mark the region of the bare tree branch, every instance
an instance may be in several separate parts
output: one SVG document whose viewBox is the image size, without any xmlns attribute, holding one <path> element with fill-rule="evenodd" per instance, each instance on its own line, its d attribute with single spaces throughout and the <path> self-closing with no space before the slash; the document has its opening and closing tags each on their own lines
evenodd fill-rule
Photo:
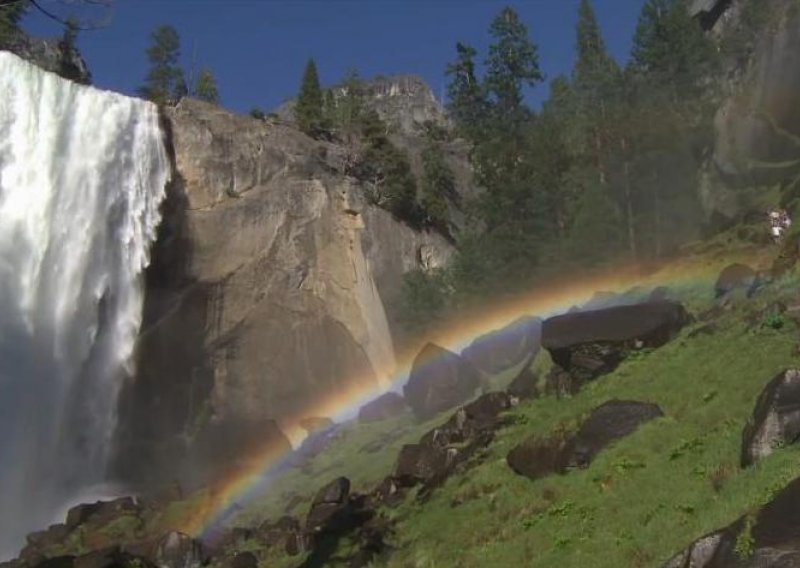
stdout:
<svg viewBox="0 0 800 568">
<path fill-rule="evenodd" d="M 110 18 L 93 23 L 82 23 L 63 17 L 42 5 L 41 0 L 0 0 L 0 9 L 23 3 L 28 3 L 44 16 L 63 25 L 72 25 L 75 29 L 83 31 L 90 31 L 104 28 L 110 24 Z M 114 5 L 113 0 L 81 0 L 78 2 L 71 0 L 62 0 L 61 4 L 76 6 L 85 5 L 97 6 L 109 9 Z"/>
</svg>

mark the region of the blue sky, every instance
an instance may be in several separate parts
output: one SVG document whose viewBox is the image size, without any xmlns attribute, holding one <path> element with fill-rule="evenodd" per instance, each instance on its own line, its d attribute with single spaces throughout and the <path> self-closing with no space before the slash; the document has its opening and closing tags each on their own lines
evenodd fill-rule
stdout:
<svg viewBox="0 0 800 568">
<path fill-rule="evenodd" d="M 104 29 L 82 33 L 79 43 L 98 86 L 133 95 L 148 70 L 145 54 L 150 32 L 158 25 L 168 23 L 176 27 L 181 35 L 184 63 L 188 66 L 194 52 L 199 66 L 209 66 L 217 77 L 224 106 L 243 113 L 256 106 L 269 111 L 296 93 L 307 57 L 315 57 L 323 83 L 334 83 L 342 77 L 350 66 L 358 69 L 362 77 L 408 73 L 421 75 L 439 95 L 445 83 L 444 68 L 454 58 L 456 41 L 471 43 L 483 57 L 489 42 L 487 31 L 491 19 L 503 7 L 510 4 L 519 12 L 539 50 L 541 67 L 549 80 L 561 73 L 570 73 L 575 54 L 575 25 L 579 0 L 293 0 L 116 0 L 111 24 Z M 626 61 L 642 0 L 593 0 L 609 50 L 620 62 Z M 23 25 L 35 35 L 61 35 L 59 25 L 35 13 L 28 17 Z M 528 94 L 534 105 L 547 95 L 547 85 L 541 85 Z M 52 6 L 56 0 L 41 0 L 44 6 Z"/>
</svg>

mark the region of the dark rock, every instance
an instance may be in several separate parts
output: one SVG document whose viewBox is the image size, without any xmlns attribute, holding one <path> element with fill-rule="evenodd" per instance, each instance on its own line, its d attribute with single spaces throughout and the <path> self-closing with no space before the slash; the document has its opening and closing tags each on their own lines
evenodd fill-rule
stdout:
<svg viewBox="0 0 800 568">
<path fill-rule="evenodd" d="M 575 394 L 580 390 L 581 382 L 577 380 L 569 373 L 557 365 L 554 365 L 550 370 L 546 378 L 544 390 L 546 394 L 555 396 L 559 398 L 570 396 Z"/>
<path fill-rule="evenodd" d="M 61 544 L 67 539 L 71 530 L 66 524 L 55 524 L 50 526 L 45 530 L 32 533 L 26 536 L 27 545 L 42 549 L 47 547 Z"/>
<path fill-rule="evenodd" d="M 476 339 L 462 352 L 461 356 L 468 361 L 476 368 L 488 375 L 494 375 L 516 366 L 524 361 L 530 361 L 537 355 L 540 348 L 542 323 L 541 319 L 534 317 L 525 317 L 517 320 L 503 328 L 481 336 Z"/>
<path fill-rule="evenodd" d="M 548 438 L 532 436 L 510 451 L 506 459 L 508 464 L 516 473 L 534 479 L 557 473 L 562 474 L 571 468 L 583 468 L 588 466 L 600 452 L 614 442 L 631 434 L 642 424 L 663 415 L 659 407 L 653 404 L 629 401 L 618 401 L 614 400 L 603 404 L 594 409 L 575 434 L 567 435 L 560 432 Z"/>
<path fill-rule="evenodd" d="M 395 506 L 402 502 L 405 496 L 405 492 L 402 486 L 392 477 L 390 476 L 385 478 L 373 491 L 371 495 L 374 499 L 377 505 L 385 505 L 391 507 Z"/>
<path fill-rule="evenodd" d="M 436 478 L 446 476 L 450 463 L 447 451 L 433 446 L 422 444 L 407 444 L 401 448 L 393 476 L 399 486 L 404 487 L 411 487 L 419 483 L 428 482 Z"/>
<path fill-rule="evenodd" d="M 647 301 L 650 302 L 659 302 L 668 300 L 671 293 L 669 288 L 662 286 L 660 286 L 653 289 L 648 296 Z"/>
<path fill-rule="evenodd" d="M 349 522 L 350 511 L 349 501 L 350 489 L 350 481 L 343 476 L 335 479 L 319 490 L 313 501 L 306 520 L 306 530 L 311 533 L 318 533 L 328 531 L 334 528 L 338 531 Z"/>
<path fill-rule="evenodd" d="M 507 389 L 508 394 L 522 400 L 532 399 L 537 397 L 539 393 L 537 389 L 538 378 L 536 374 L 531 370 L 529 366 L 525 366 L 519 374 L 512 380 Z"/>
<path fill-rule="evenodd" d="M 641 425 L 656 418 L 664 416 L 661 410 L 656 404 L 628 401 L 612 400 L 601 405 L 593 410 L 588 419 L 584 421 L 576 434 L 569 439 L 564 449 L 563 463 L 566 468 L 575 467 L 583 468 L 588 466 L 600 452 L 614 442 L 631 434 Z"/>
<path fill-rule="evenodd" d="M 468 441 L 477 441 L 481 432 L 494 430 L 497 425 L 497 418 L 500 413 L 511 408 L 511 396 L 502 392 L 492 392 L 483 395 L 471 403 L 458 410 L 442 425 L 433 429 L 425 434 L 419 441 L 423 445 L 445 449 L 449 446 L 456 444 L 461 445 Z"/>
<path fill-rule="evenodd" d="M 256 556 L 251 552 L 240 552 L 235 555 L 231 560 L 230 564 L 230 568 L 258 568 L 258 560 Z"/>
<path fill-rule="evenodd" d="M 665 564 L 665 568 L 725 568 L 734 566 L 738 568 L 792 568 L 800 565 L 800 543 L 796 537 L 800 532 L 800 477 L 791 482 L 753 516 L 741 518 L 724 528 L 700 538 Z M 746 530 L 750 545 L 745 553 L 737 549 L 737 542 Z"/>
<path fill-rule="evenodd" d="M 404 395 L 407 402 L 419 419 L 431 418 L 438 413 L 456 406 L 471 397 L 480 384 L 480 377 L 476 369 L 469 363 L 457 355 L 438 346 L 428 343 L 414 360 L 408 383 L 404 387 Z"/>
<path fill-rule="evenodd" d="M 387 392 L 370 402 L 364 405 L 359 411 L 358 420 L 365 423 L 379 421 L 401 415 L 406 411 L 407 407 L 405 400 L 399 393 L 393 392 Z"/>
<path fill-rule="evenodd" d="M 195 568 L 201 566 L 205 561 L 205 553 L 201 543 L 187 535 L 179 532 L 173 531 L 164 536 L 158 543 L 156 551 L 156 563 L 162 568 Z"/>
<path fill-rule="evenodd" d="M 59 40 L 51 39 L 34 38 L 20 35 L 7 49 L 29 62 L 47 71 L 53 72 L 66 79 L 85 85 L 91 84 L 91 75 L 85 62 L 78 50 L 73 48 L 67 52 Z"/>
<path fill-rule="evenodd" d="M 757 285 L 757 275 L 755 270 L 745 264 L 735 263 L 724 268 L 720 273 L 714 287 L 716 297 L 718 298 L 727 294 L 737 289 L 745 290 L 748 296 L 752 293 Z"/>
<path fill-rule="evenodd" d="M 258 539 L 268 548 L 279 545 L 281 545 L 287 553 L 292 556 L 299 554 L 304 548 L 304 544 L 300 522 L 292 516 L 283 516 L 276 523 L 265 522 L 259 527 L 256 534 Z"/>
<path fill-rule="evenodd" d="M 651 302 L 557 316 L 546 320 L 543 326 L 542 345 L 549 351 L 554 362 L 577 380 L 583 382 L 614 370 L 630 350 L 648 347 L 658 347 L 672 339 L 691 318 L 681 304 L 673 302 Z"/>
<path fill-rule="evenodd" d="M 36 563 L 32 564 L 33 568 L 75 568 L 75 557 L 70 555 L 53 557 L 44 559 Z"/>
<path fill-rule="evenodd" d="M 780 373 L 769 382 L 762 391 L 757 400 L 752 416 L 743 430 L 741 465 L 746 467 L 771 454 L 776 447 L 796 442 L 800 434 L 800 370 L 790 369 Z"/>
<path fill-rule="evenodd" d="M 556 473 L 562 473 L 566 470 L 563 461 L 565 442 L 564 436 L 556 435 L 549 438 L 542 438 L 530 437 L 512 449 L 508 454 L 506 458 L 507 463 L 515 473 L 534 479 L 540 478 Z"/>
<path fill-rule="evenodd" d="M 121 551 L 119 546 L 113 546 L 107 548 L 93 551 L 75 558 L 74 563 L 74 568 L 129 568 L 137 564 L 140 568 L 149 568 L 154 566 L 152 562 L 141 556 L 132 555 L 131 553 Z"/>
<path fill-rule="evenodd" d="M 140 507 L 132 497 L 122 497 L 109 501 L 100 501 L 90 504 L 81 504 L 71 508 L 67 514 L 66 521 L 66 525 L 69 529 L 73 529 L 90 520 L 102 523 L 106 523 L 122 515 L 133 513 L 138 514 L 140 511 Z"/>
</svg>

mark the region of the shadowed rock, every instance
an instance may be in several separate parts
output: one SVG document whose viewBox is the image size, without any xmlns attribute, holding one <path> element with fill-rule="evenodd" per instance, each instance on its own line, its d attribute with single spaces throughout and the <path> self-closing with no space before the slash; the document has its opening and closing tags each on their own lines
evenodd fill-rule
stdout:
<svg viewBox="0 0 800 568">
<path fill-rule="evenodd" d="M 540 348 L 542 320 L 535 317 L 525 317 L 517 320 L 503 328 L 481 336 L 474 340 L 462 353 L 462 357 L 470 362 L 474 367 L 488 375 L 494 375 L 511 368 L 527 360 L 533 360 Z"/>
<path fill-rule="evenodd" d="M 769 455 L 778 447 L 796 442 L 800 434 L 800 370 L 790 369 L 780 373 L 769 382 L 759 395 L 752 416 L 743 430 L 741 465 L 746 467 Z"/>
<path fill-rule="evenodd" d="M 559 432 L 548 438 L 533 436 L 511 450 L 507 456 L 507 463 L 518 474 L 535 479 L 556 473 L 563 474 L 571 468 L 587 468 L 598 454 L 613 443 L 631 434 L 641 425 L 664 414 L 657 405 L 632 401 L 621 401 L 613 400 L 605 403 L 594 409 L 575 434 L 567 435 Z"/>
<path fill-rule="evenodd" d="M 414 360 L 408 383 L 404 387 L 404 397 L 416 416 L 421 419 L 427 419 L 442 411 L 452 408 L 470 398 L 480 384 L 480 378 L 476 369 L 469 363 L 457 355 L 436 345 L 428 343 Z"/>
<path fill-rule="evenodd" d="M 421 444 L 407 444 L 402 447 L 398 457 L 393 477 L 400 486 L 409 487 L 430 481 L 444 474 L 450 464 L 448 458 L 447 451 L 440 448 L 420 443 Z"/>
<path fill-rule="evenodd" d="M 800 478 L 791 482 L 753 516 L 749 518 L 743 517 L 722 529 L 701 537 L 666 563 L 663 568 L 792 568 L 800 565 L 800 541 L 797 536 L 800 532 Z M 736 548 L 741 536 L 746 536 L 749 543 L 747 551 Z"/>
<path fill-rule="evenodd" d="M 529 366 L 525 366 L 522 370 L 511 382 L 507 389 L 508 394 L 522 400 L 535 398 L 538 394 L 537 388 L 538 376 L 531 370 Z"/>
<path fill-rule="evenodd" d="M 745 264 L 735 263 L 725 267 L 720 273 L 714 287 L 716 297 L 718 298 L 738 289 L 745 290 L 748 296 L 753 292 L 757 284 L 757 275 L 755 270 Z"/>
<path fill-rule="evenodd" d="M 543 326 L 542 345 L 549 351 L 554 362 L 579 381 L 587 381 L 614 370 L 630 350 L 648 347 L 659 347 L 674 337 L 690 320 L 690 316 L 681 304 L 667 301 L 660 301 L 557 316 L 546 320 Z"/>
<path fill-rule="evenodd" d="M 333 529 L 339 530 L 339 525 L 343 524 L 349 515 L 350 480 L 344 477 L 338 477 L 319 490 L 313 501 L 306 520 L 306 530 L 311 533 L 318 533 Z"/>
<path fill-rule="evenodd" d="M 359 422 L 375 422 L 398 416 L 405 412 L 407 408 L 406 402 L 402 396 L 395 392 L 387 392 L 374 400 L 364 405 L 359 411 L 358 418 Z"/>
<path fill-rule="evenodd" d="M 229 563 L 230 568 L 258 568 L 258 560 L 256 556 L 251 552 L 241 552 L 236 554 L 231 560 L 230 565 Z"/>
</svg>

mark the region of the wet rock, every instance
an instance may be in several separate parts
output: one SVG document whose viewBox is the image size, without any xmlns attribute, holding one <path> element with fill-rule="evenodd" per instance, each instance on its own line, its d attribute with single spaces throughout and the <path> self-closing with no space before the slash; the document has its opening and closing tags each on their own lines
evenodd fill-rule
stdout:
<svg viewBox="0 0 800 568">
<path fill-rule="evenodd" d="M 715 293 L 715 297 L 719 298 L 735 290 L 740 289 L 745 291 L 748 296 L 752 294 L 757 285 L 757 275 L 755 270 L 748 266 L 740 263 L 735 263 L 725 267 L 720 273 L 714 287 Z"/>
<path fill-rule="evenodd" d="M 236 554 L 231 560 L 229 564 L 230 568 L 258 568 L 258 560 L 256 556 L 251 552 L 241 552 Z"/>
<path fill-rule="evenodd" d="M 459 356 L 436 345 L 428 343 L 414 360 L 408 383 L 404 387 L 404 398 L 419 419 L 427 419 L 443 411 L 454 407 L 468 399 L 473 395 L 480 384 L 479 372 L 468 362 Z"/>
<path fill-rule="evenodd" d="M 101 523 L 107 522 L 120 516 L 133 513 L 138 514 L 141 509 L 133 497 L 123 497 L 108 501 L 100 501 L 90 504 L 80 504 L 68 510 L 65 524 L 68 528 L 73 529 L 91 520 Z"/>
<path fill-rule="evenodd" d="M 517 320 L 503 328 L 477 338 L 461 353 L 462 357 L 471 363 L 474 367 L 488 375 L 494 375 L 514 367 L 524 361 L 530 361 L 537 355 L 540 348 L 542 320 L 535 317 L 525 317 Z"/>
<path fill-rule="evenodd" d="M 691 319 L 682 305 L 674 302 L 665 301 L 638 304 L 556 316 L 545 321 L 543 326 L 542 345 L 549 351 L 554 362 L 579 382 L 587 381 L 614 370 L 631 349 L 660 347 L 674 337 Z"/>
<path fill-rule="evenodd" d="M 205 553 L 201 543 L 187 535 L 176 531 L 173 531 L 164 536 L 159 542 L 156 549 L 156 562 L 160 568 L 196 568 L 202 565 L 205 561 Z"/>
<path fill-rule="evenodd" d="M 548 438 L 532 436 L 511 450 L 506 459 L 508 464 L 516 473 L 534 479 L 557 473 L 562 474 L 573 468 L 586 468 L 600 452 L 614 442 L 631 434 L 641 425 L 664 414 L 657 405 L 632 401 L 621 401 L 613 400 L 598 406 L 581 425 L 577 432 L 573 434 L 558 432 Z"/>
<path fill-rule="evenodd" d="M 363 423 L 374 422 L 388 419 L 402 414 L 406 411 L 407 407 L 405 400 L 399 393 L 393 392 L 388 392 L 363 406 L 359 411 L 358 420 Z"/>
<path fill-rule="evenodd" d="M 635 432 L 641 425 L 654 419 L 663 416 L 661 409 L 655 404 L 630 401 L 612 400 L 601 405 L 593 410 L 588 419 L 584 421 L 576 434 L 570 438 L 565 447 L 563 463 L 568 468 L 574 467 L 581 468 L 587 467 L 601 451 L 613 443 Z"/>
<path fill-rule="evenodd" d="M 741 465 L 746 467 L 771 454 L 777 447 L 796 442 L 800 434 L 800 370 L 790 369 L 780 373 L 769 382 L 758 397 L 752 416 L 743 430 Z"/>
<path fill-rule="evenodd" d="M 34 568 L 75 568 L 75 557 L 71 555 L 64 555 L 45 559 L 30 565 Z"/>
</svg>

